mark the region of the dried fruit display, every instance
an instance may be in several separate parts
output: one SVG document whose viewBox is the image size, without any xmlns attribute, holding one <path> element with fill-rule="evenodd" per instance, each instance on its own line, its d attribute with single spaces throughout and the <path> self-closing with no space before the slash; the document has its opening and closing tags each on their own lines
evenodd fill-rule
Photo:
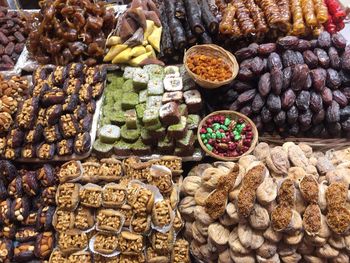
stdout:
<svg viewBox="0 0 350 263">
<path fill-rule="evenodd" d="M 10 11 L 5 7 L 1 7 L 0 10 L 1 15 L 0 28 L 0 65 L 0 71 L 4 71 L 12 69 L 15 65 L 18 59 L 24 48 L 28 32 L 25 27 L 25 21 L 19 12 L 15 11 Z"/>
<path fill-rule="evenodd" d="M 203 96 L 209 107 L 210 111 L 225 109 L 237 110 L 247 115 L 254 121 L 261 133 L 265 132 L 284 136 L 325 137 L 342 137 L 348 135 L 348 121 L 347 109 L 349 105 L 349 93 L 347 88 L 349 84 L 350 47 L 346 45 L 346 39 L 339 33 L 332 35 L 324 31 L 316 41 L 301 40 L 294 36 L 281 37 L 276 43 L 258 45 L 257 53 L 252 45 L 236 52 L 236 56 L 240 61 L 240 72 L 236 78 L 229 87 L 211 92 L 206 90 Z M 216 93 L 222 93 L 217 98 Z"/>
<path fill-rule="evenodd" d="M 127 156 L 131 155 L 146 156 L 152 154 L 174 154 L 187 157 L 196 153 L 198 148 L 196 144 L 195 135 L 201 118 L 199 114 L 202 107 L 202 99 L 196 85 L 186 72 L 184 67 L 171 66 L 165 67 L 157 65 L 147 65 L 143 68 L 131 67 L 125 67 L 122 78 L 112 73 L 108 77 L 108 83 L 105 94 L 106 98 L 102 107 L 102 116 L 100 120 L 99 138 L 93 145 L 94 151 L 98 154 L 104 156 L 109 155 L 113 152 L 119 156 Z"/>
<path fill-rule="evenodd" d="M 195 259 L 204 262 L 276 262 L 341 260 L 345 262 L 349 261 L 349 253 L 346 245 L 349 237 L 350 222 L 348 178 L 350 171 L 348 165 L 350 158 L 348 150 L 337 151 L 333 154 L 313 151 L 311 147 L 304 143 L 296 144 L 289 142 L 272 149 L 267 143 L 258 143 L 253 155 L 244 156 L 237 162 L 216 162 L 212 164 L 199 164 L 192 169 L 182 183 L 181 192 L 183 198 L 178 205 L 181 215 L 186 221 L 183 235 L 190 243 L 191 252 Z"/>
<path fill-rule="evenodd" d="M 116 260 L 129 260 L 126 262 L 145 262 L 152 258 L 174 258 L 173 262 L 189 263 L 189 243 L 177 235 L 184 226 L 184 222 L 178 210 L 177 205 L 179 201 L 178 189 L 182 171 L 181 158 L 169 156 L 142 163 L 139 158 L 133 157 L 120 161 L 112 158 L 104 159 L 89 158 L 82 163 L 75 161 L 64 164 L 58 172 L 60 183 L 57 191 L 56 198 L 59 202 L 53 220 L 53 225 L 58 233 L 57 246 L 50 258 L 50 262 L 57 262 L 61 259 L 66 260 L 72 257 L 86 260 L 77 262 L 103 262 L 112 258 Z M 79 251 L 85 250 L 83 255 Z"/>
<path fill-rule="evenodd" d="M 67 2 L 59 0 L 41 1 L 41 11 L 33 16 L 28 26 L 30 31 L 28 38 L 27 48 L 33 58 L 42 64 L 47 64 L 66 65 L 71 62 L 83 62 L 90 66 L 94 65 L 102 60 L 105 52 L 105 45 L 107 36 L 115 28 L 115 17 L 113 9 L 107 9 L 104 2 L 95 3 L 89 0 L 76 0 Z"/>
<path fill-rule="evenodd" d="M 53 216 L 55 211 L 56 204 L 55 199 L 57 178 L 54 166 L 46 165 L 35 170 L 31 169 L 22 169 L 18 170 L 11 162 L 2 160 L 0 164 L 1 173 L 0 188 L 1 203 L 0 216 L 1 227 L 0 228 L 0 246 L 1 250 L 0 257 L 0 262 L 26 262 L 34 260 L 48 260 L 54 247 L 55 241 L 55 234 L 52 225 Z"/>
<path fill-rule="evenodd" d="M 78 155 L 84 155 L 89 151 L 92 144 L 90 134 L 93 118 L 96 108 L 96 102 L 102 95 L 104 88 L 104 84 L 106 77 L 106 72 L 103 66 L 89 67 L 79 63 L 73 63 L 65 67 L 60 66 L 54 67 L 46 66 L 38 67 L 33 74 L 33 83 L 29 90 L 29 94 L 25 97 L 21 97 L 22 101 L 20 106 L 14 119 L 14 124 L 7 133 L 1 136 L 1 156 L 6 159 L 31 158 L 38 158 L 42 160 L 50 160 L 57 156 L 68 156 L 74 153 Z M 18 92 L 22 92 L 21 83 L 21 79 L 17 80 Z M 7 83 L 9 85 L 17 79 L 15 78 Z"/>
</svg>

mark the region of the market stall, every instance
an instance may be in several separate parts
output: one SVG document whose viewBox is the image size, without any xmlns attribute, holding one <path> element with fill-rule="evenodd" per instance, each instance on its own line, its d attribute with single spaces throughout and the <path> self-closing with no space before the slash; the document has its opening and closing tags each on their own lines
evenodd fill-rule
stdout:
<svg viewBox="0 0 350 263">
<path fill-rule="evenodd" d="M 32 10 L 0 8 L 0 262 L 99 263 L 184 263 L 197 262 L 244 263 L 315 262 L 348 263 L 350 253 L 350 45 L 349 2 L 334 0 L 163 0 L 103 1 L 81 0 L 39 0 L 40 9 Z"/>
</svg>

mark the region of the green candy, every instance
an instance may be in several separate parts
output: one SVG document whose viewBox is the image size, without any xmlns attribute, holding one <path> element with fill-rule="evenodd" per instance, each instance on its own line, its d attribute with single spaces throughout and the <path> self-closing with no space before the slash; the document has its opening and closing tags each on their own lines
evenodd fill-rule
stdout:
<svg viewBox="0 0 350 263">
<path fill-rule="evenodd" d="M 201 138 L 202 140 L 206 139 L 206 134 L 201 134 Z"/>
<path fill-rule="evenodd" d="M 216 132 L 216 136 L 219 140 L 220 139 L 222 138 L 222 134 L 218 131 Z"/>
<path fill-rule="evenodd" d="M 231 122 L 232 121 L 228 118 L 226 118 L 224 122 L 224 123 L 227 127 Z"/>
<path fill-rule="evenodd" d="M 242 136 L 238 135 L 234 137 L 236 141 L 237 141 L 241 139 L 241 137 Z"/>
<path fill-rule="evenodd" d="M 221 126 L 219 127 L 225 131 L 229 130 L 228 129 L 228 127 L 224 125 L 220 125 Z"/>
<path fill-rule="evenodd" d="M 211 128 L 207 128 L 207 132 L 210 133 L 214 132 L 213 131 Z"/>
<path fill-rule="evenodd" d="M 216 134 L 214 133 L 212 133 L 211 136 L 212 139 L 216 139 Z"/>
<path fill-rule="evenodd" d="M 204 139 L 203 142 L 205 144 L 207 144 L 208 140 L 206 139 Z"/>
<path fill-rule="evenodd" d="M 209 144 L 207 144 L 205 145 L 208 150 L 211 151 L 213 150 L 213 147 Z"/>
<path fill-rule="evenodd" d="M 214 123 L 212 126 L 214 130 L 215 131 L 216 131 L 222 126 L 218 123 Z"/>
</svg>

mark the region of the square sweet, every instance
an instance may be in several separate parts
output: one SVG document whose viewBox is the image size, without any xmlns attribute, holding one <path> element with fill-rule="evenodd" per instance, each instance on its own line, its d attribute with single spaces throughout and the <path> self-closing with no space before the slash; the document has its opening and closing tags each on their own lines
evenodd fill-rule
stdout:
<svg viewBox="0 0 350 263">
<path fill-rule="evenodd" d="M 193 130 L 197 129 L 201 120 L 200 116 L 195 114 L 191 114 L 189 115 L 188 116 L 187 121 L 188 129 Z"/>
<path fill-rule="evenodd" d="M 147 72 L 142 69 L 138 69 L 134 71 L 133 78 L 132 77 L 134 89 L 137 91 L 139 91 L 147 88 L 147 85 L 149 80 L 149 76 Z"/>
<path fill-rule="evenodd" d="M 162 100 L 163 104 L 168 103 L 166 102 L 174 101 L 178 102 L 182 100 L 183 96 L 183 92 L 179 91 L 175 91 L 173 92 L 165 92 L 163 95 Z"/>
<path fill-rule="evenodd" d="M 156 138 L 157 139 L 163 139 L 166 135 L 166 128 L 162 127 L 158 128 L 159 129 L 149 131 L 150 135 Z"/>
<path fill-rule="evenodd" d="M 140 156 L 151 155 L 152 151 L 150 146 L 143 143 L 141 139 L 140 139 L 134 143 L 131 148 L 133 154 Z"/>
<path fill-rule="evenodd" d="M 122 139 L 126 142 L 132 143 L 136 141 L 140 136 L 140 130 L 138 128 L 134 129 L 128 129 L 126 124 L 121 127 L 121 135 Z"/>
<path fill-rule="evenodd" d="M 132 79 L 129 79 L 125 81 L 122 86 L 122 91 L 125 92 L 134 92 L 133 83 Z"/>
<path fill-rule="evenodd" d="M 175 148 L 174 155 L 182 157 L 191 156 L 194 154 L 195 149 L 192 145 L 192 147 L 180 148 L 179 147 Z"/>
<path fill-rule="evenodd" d="M 180 76 L 180 70 L 178 66 L 168 66 L 164 68 L 164 74 L 167 75 Z"/>
<path fill-rule="evenodd" d="M 114 144 L 114 153 L 118 156 L 129 156 L 131 153 L 131 144 L 125 142 L 121 140 Z"/>
<path fill-rule="evenodd" d="M 137 117 L 136 110 L 134 109 L 130 110 L 127 110 L 125 113 L 125 117 L 126 125 L 128 129 L 136 129 L 137 127 Z"/>
<path fill-rule="evenodd" d="M 187 118 L 188 114 L 188 109 L 186 104 L 181 104 L 179 107 L 179 111 L 181 116 L 186 116 Z"/>
<path fill-rule="evenodd" d="M 181 114 L 180 116 L 179 108 L 178 104 L 175 102 L 168 102 L 160 107 L 159 114 L 162 124 L 166 126 L 172 125 L 178 123 L 180 120 Z"/>
<path fill-rule="evenodd" d="M 182 91 L 183 89 L 183 85 L 182 78 L 180 77 L 165 77 L 163 82 L 164 84 L 164 89 L 169 92 L 178 91 Z"/>
<path fill-rule="evenodd" d="M 135 107 L 139 102 L 139 97 L 137 93 L 131 92 L 127 92 L 123 94 L 122 99 L 122 109 L 125 110 L 134 109 Z"/>
<path fill-rule="evenodd" d="M 125 79 L 132 79 L 133 77 L 133 75 L 134 73 L 137 68 L 133 67 L 131 67 L 127 66 L 126 68 L 125 66 L 123 77 Z"/>
<path fill-rule="evenodd" d="M 180 122 L 176 124 L 172 125 L 168 127 L 168 136 L 172 138 L 179 139 L 183 138 L 186 134 L 187 128 L 187 119 L 185 116 L 181 116 Z"/>
<path fill-rule="evenodd" d="M 163 78 L 164 76 L 164 68 L 162 66 L 158 65 L 150 64 L 152 65 L 145 65 L 143 69 L 149 74 L 150 78 L 151 79 L 155 77 Z"/>
<path fill-rule="evenodd" d="M 190 91 L 185 91 L 183 95 L 185 100 L 185 102 L 188 107 L 189 114 L 190 113 L 195 113 L 199 111 L 202 107 L 202 100 L 201 95 L 198 90 L 188 90 Z"/>
<path fill-rule="evenodd" d="M 149 131 L 146 129 L 142 129 L 141 132 L 141 139 L 144 144 L 149 145 L 153 145 L 157 143 L 157 139 L 151 135 L 150 131 Z"/>
<path fill-rule="evenodd" d="M 144 103 L 136 105 L 135 110 L 136 108 L 136 112 L 137 118 L 138 120 L 142 120 L 143 116 L 144 116 L 144 112 L 146 109 L 146 105 L 147 104 Z"/>
<path fill-rule="evenodd" d="M 148 91 L 146 90 L 141 90 L 139 93 L 139 103 L 145 103 L 147 100 L 148 95 Z"/>
<path fill-rule="evenodd" d="M 147 107 L 145 111 L 144 110 L 144 115 L 142 121 L 143 119 L 143 123 L 147 129 L 148 125 L 149 126 L 157 125 L 159 122 L 159 111 L 158 109 L 153 107 L 149 108 Z"/>
<path fill-rule="evenodd" d="M 159 140 L 157 146 L 157 150 L 162 154 L 173 154 L 174 148 L 175 148 L 174 141 L 173 139 L 167 136 L 162 140 Z"/>
<path fill-rule="evenodd" d="M 114 111 L 107 115 L 111 123 L 112 124 L 120 126 L 124 124 L 125 122 L 125 112 L 121 110 L 112 110 Z"/>
<path fill-rule="evenodd" d="M 162 95 L 164 92 L 163 80 L 160 78 L 154 78 L 149 80 L 147 88 L 148 94 L 149 95 Z"/>
<path fill-rule="evenodd" d="M 195 137 L 193 132 L 192 130 L 188 130 L 185 135 L 182 139 L 176 141 L 176 146 L 180 148 L 185 148 L 192 147 L 195 141 Z"/>
<path fill-rule="evenodd" d="M 159 109 L 162 104 L 162 96 L 150 96 L 147 98 L 146 105 L 146 109 L 154 108 Z"/>
</svg>

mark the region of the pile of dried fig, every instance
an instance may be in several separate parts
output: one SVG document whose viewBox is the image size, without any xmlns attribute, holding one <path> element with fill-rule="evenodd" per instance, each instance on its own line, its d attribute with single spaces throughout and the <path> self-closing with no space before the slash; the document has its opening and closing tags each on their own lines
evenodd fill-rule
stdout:
<svg viewBox="0 0 350 263">
<path fill-rule="evenodd" d="M 186 221 L 183 233 L 185 238 L 190 241 L 191 252 L 198 261 L 205 262 L 237 263 L 262 262 L 348 262 L 350 249 L 350 155 L 348 150 L 324 153 L 315 151 L 304 142 L 297 145 L 290 141 L 279 147 L 270 148 L 266 143 L 258 144 L 253 154 L 241 158 L 237 163 L 229 162 L 216 162 L 212 164 L 201 164 L 193 168 L 183 182 L 181 189 L 182 199 L 179 206 L 182 218 Z M 220 201 L 215 199 L 219 208 L 221 203 L 225 204 L 225 210 L 217 209 L 213 215 L 206 204 L 213 200 L 212 196 L 223 188 L 223 177 L 229 190 L 226 195 L 220 196 Z M 238 171 L 236 177 L 228 185 L 226 178 L 234 171 Z"/>
</svg>

